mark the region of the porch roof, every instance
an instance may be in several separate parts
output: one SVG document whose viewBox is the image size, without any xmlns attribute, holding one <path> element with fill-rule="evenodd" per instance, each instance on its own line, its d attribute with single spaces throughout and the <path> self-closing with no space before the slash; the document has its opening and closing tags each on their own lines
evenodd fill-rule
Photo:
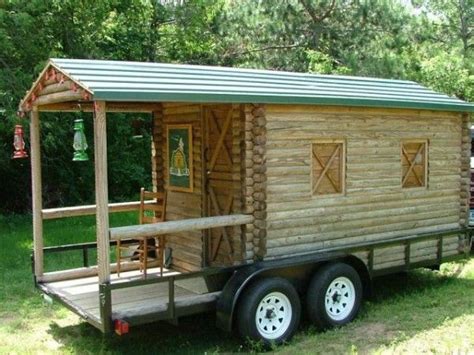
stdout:
<svg viewBox="0 0 474 355">
<path fill-rule="evenodd" d="M 474 104 L 436 92 L 413 81 L 381 79 L 350 76 L 320 75 L 301 73 L 208 66 L 136 62 L 71 59 L 50 59 L 43 73 L 50 68 L 54 68 L 91 95 L 93 100 L 147 102 L 173 101 L 211 103 L 250 103 L 303 104 L 423 109 L 468 112 L 474 112 Z M 42 85 L 39 78 L 21 103 L 25 103 L 36 90 L 35 85 Z"/>
</svg>

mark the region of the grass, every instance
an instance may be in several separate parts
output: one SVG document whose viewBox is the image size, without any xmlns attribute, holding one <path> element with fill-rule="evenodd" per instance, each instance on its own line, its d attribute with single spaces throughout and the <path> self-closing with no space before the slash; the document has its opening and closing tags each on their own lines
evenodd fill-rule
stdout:
<svg viewBox="0 0 474 355">
<path fill-rule="evenodd" d="M 215 318 L 213 313 L 181 319 L 178 327 L 164 322 L 133 328 L 130 334 L 124 337 L 105 337 L 94 328 L 58 304 L 50 305 L 44 302 L 33 286 L 29 256 L 32 244 L 31 235 L 31 221 L 29 216 L 0 217 L 0 353 L 95 353 L 193 353 L 256 352 L 260 349 L 258 344 L 247 344 L 234 335 L 223 332 L 215 328 Z M 320 333 L 304 320 L 295 338 L 289 344 L 273 350 L 283 353 L 362 353 L 470 353 L 474 347 L 474 258 L 456 263 L 444 264 L 440 272 L 421 270 L 402 275 L 395 275 L 376 280 L 374 298 L 364 303 L 360 316 L 352 323 L 344 327 Z M 54 245 L 94 240 L 94 217 L 77 218 L 45 222 L 45 237 L 47 245 Z M 79 266 L 82 257 L 78 253 L 65 256 L 48 255 L 47 270 Z M 135 216 L 127 214 L 112 215 L 111 225 L 115 226 L 135 223 Z"/>
</svg>

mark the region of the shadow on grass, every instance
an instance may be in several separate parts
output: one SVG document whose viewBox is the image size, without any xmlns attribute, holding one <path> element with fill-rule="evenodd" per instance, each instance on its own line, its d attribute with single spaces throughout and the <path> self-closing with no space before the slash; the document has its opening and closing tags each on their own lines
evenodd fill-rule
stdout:
<svg viewBox="0 0 474 355">
<path fill-rule="evenodd" d="M 280 350 L 284 352 L 308 352 L 308 349 L 316 349 L 311 353 L 347 353 L 357 351 L 361 353 L 377 352 L 381 346 L 396 345 L 419 334 L 441 327 L 448 321 L 474 313 L 474 280 L 467 278 L 460 278 L 456 277 L 467 260 L 448 265 L 455 269 L 448 272 L 438 272 L 422 269 L 407 273 L 390 275 L 374 280 L 374 293 L 372 298 L 364 302 L 359 316 L 350 325 L 322 332 L 318 331 L 305 319 L 300 330 L 300 334 L 287 346 Z"/>
<path fill-rule="evenodd" d="M 427 270 L 418 270 L 405 274 L 396 274 L 374 280 L 374 294 L 371 300 L 365 302 L 360 315 L 354 323 L 348 326 L 324 332 L 318 332 L 304 319 L 298 336 L 288 345 L 282 348 L 283 351 L 295 351 L 299 348 L 307 352 L 307 336 L 317 340 L 321 351 L 348 352 L 352 346 L 358 349 L 373 349 L 385 344 L 392 344 L 420 332 L 438 327 L 447 319 L 453 319 L 467 313 L 472 313 L 474 280 L 454 277 L 455 271 L 448 275 Z M 120 337 L 114 335 L 106 337 L 87 323 L 64 327 L 51 322 L 49 333 L 67 348 L 77 352 L 144 353 L 166 352 L 164 353 L 245 352 L 254 350 L 233 334 L 225 333 L 215 327 L 215 317 L 212 313 L 180 319 L 179 327 L 165 322 L 161 322 L 131 328 L 130 334 Z M 378 337 L 372 345 L 368 337 Z"/>
<path fill-rule="evenodd" d="M 233 335 L 222 331 L 215 327 L 215 316 L 209 313 L 181 318 L 177 327 L 166 322 L 158 322 L 131 328 L 129 334 L 120 337 L 116 335 L 104 335 L 98 330 L 84 322 L 77 325 L 61 327 L 54 322 L 50 324 L 49 332 L 55 340 L 66 347 L 80 353 L 86 352 L 131 353 L 141 354 L 146 353 L 177 353 L 182 354 L 229 352 L 235 352 L 245 350 L 240 339 Z"/>
</svg>

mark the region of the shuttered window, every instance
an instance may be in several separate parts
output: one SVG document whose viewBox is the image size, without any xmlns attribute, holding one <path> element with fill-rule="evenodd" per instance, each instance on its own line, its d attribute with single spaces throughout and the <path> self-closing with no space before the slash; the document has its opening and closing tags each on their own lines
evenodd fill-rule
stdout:
<svg viewBox="0 0 474 355">
<path fill-rule="evenodd" d="M 401 150 L 402 188 L 425 187 L 427 186 L 428 172 L 428 140 L 411 140 L 409 141 L 402 141 L 401 146 Z"/>
<path fill-rule="evenodd" d="M 343 194 L 345 190 L 345 144 L 344 140 L 323 140 L 319 141 L 313 142 L 311 146 L 312 168 L 312 175 L 311 179 L 312 183 L 312 195 L 320 195 Z"/>
</svg>

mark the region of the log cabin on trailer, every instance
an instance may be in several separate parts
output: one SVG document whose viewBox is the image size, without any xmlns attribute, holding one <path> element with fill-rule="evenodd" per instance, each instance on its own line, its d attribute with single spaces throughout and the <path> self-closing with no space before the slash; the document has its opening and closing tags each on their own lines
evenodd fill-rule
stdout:
<svg viewBox="0 0 474 355">
<path fill-rule="evenodd" d="M 416 83 L 408 81 L 170 64 L 63 59 L 51 59 L 19 106 L 30 115 L 35 283 L 43 292 L 62 303 L 102 331 L 127 332 L 129 326 L 160 320 L 176 320 L 181 316 L 215 309 L 219 326 L 227 330 L 237 327 L 241 334 L 266 343 L 281 343 L 293 336 L 303 310 L 319 328 L 345 324 L 356 316 L 363 295 L 370 290 L 372 277 L 422 267 L 438 267 L 442 262 L 467 255 L 471 241 L 468 225 L 470 186 L 470 113 L 474 111 L 474 105 L 432 91 Z M 75 112 L 93 112 L 96 205 L 43 209 L 42 202 L 40 140 L 40 112 Z M 108 112 L 144 112 L 152 114 L 152 192 L 142 192 L 140 202 L 109 203 L 107 161 L 107 126 L 115 123 L 105 117 Z M 96 214 L 96 243 L 44 247 L 43 220 Z M 68 250 L 83 252 L 85 265 L 74 269 L 45 272 L 44 259 L 47 255 Z M 109 227 L 109 213 L 135 210 L 142 223 L 134 226 Z M 89 265 L 88 252 L 97 248 L 97 265 Z M 121 253 L 127 246 L 135 251 L 126 262 Z M 146 210 L 154 215 L 149 219 L 143 217 Z"/>
</svg>

